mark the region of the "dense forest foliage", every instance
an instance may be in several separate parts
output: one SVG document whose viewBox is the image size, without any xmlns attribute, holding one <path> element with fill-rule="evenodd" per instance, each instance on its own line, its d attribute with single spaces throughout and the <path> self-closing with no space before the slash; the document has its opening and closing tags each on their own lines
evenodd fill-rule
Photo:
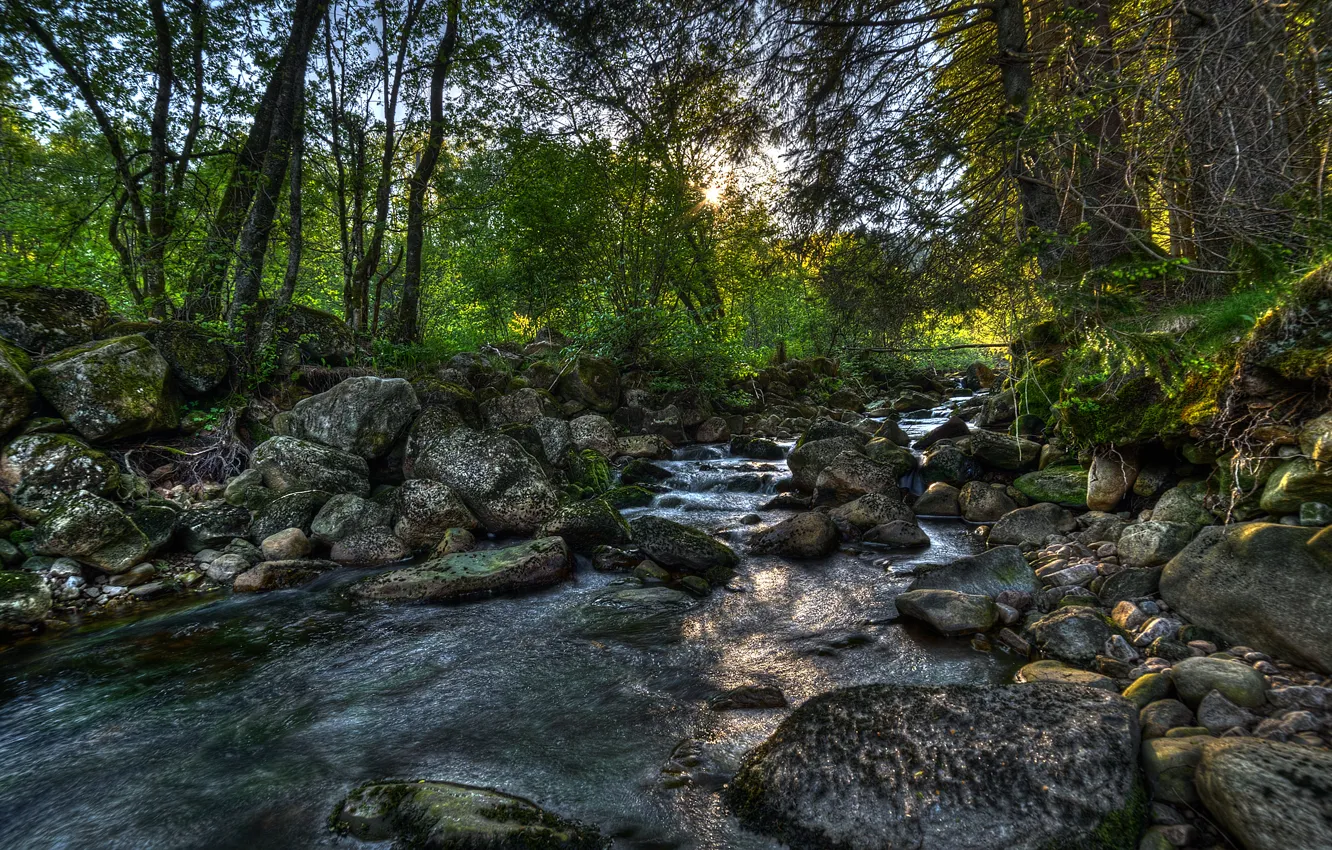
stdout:
<svg viewBox="0 0 1332 850">
<path fill-rule="evenodd" d="M 766 2 L 543 0 L 3 0 L 0 35 L 0 280 L 94 288 L 131 317 L 180 316 L 235 337 L 257 304 L 295 302 L 338 313 L 384 362 L 558 329 L 592 351 L 692 376 L 724 374 L 774 356 L 1008 340 L 1042 319 L 1132 359 L 1163 310 L 1221 338 L 1251 324 L 1327 246 L 1332 18 L 1319 1 L 1122 0 L 770 0 Z"/>
</svg>

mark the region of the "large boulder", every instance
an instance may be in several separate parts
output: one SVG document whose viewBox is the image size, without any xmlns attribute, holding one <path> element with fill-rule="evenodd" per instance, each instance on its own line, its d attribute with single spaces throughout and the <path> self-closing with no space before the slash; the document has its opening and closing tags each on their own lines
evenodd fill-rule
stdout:
<svg viewBox="0 0 1332 850">
<path fill-rule="evenodd" d="M 1197 709 L 1199 705 L 1212 691 L 1216 691 L 1233 704 L 1245 708 L 1256 708 L 1264 706 L 1266 686 L 1262 675 L 1248 665 L 1239 661 L 1213 657 L 1190 657 L 1177 662 L 1171 670 L 1172 681 L 1180 699 L 1191 708 Z"/>
<path fill-rule="evenodd" d="M 345 321 L 329 312 L 297 304 L 289 304 L 282 308 L 271 324 L 273 333 L 272 340 L 277 362 L 285 368 L 304 363 L 325 366 L 347 366 L 357 354 L 358 348 L 354 333 Z M 259 327 L 268 317 L 269 310 L 274 308 L 273 302 L 263 298 L 255 304 L 245 316 L 248 338 L 256 338 Z"/>
<path fill-rule="evenodd" d="M 23 628 L 41 621 L 52 608 L 52 593 L 40 575 L 31 572 L 0 570 L 0 632 Z"/>
<path fill-rule="evenodd" d="M 934 482 L 928 486 L 925 492 L 918 497 L 913 507 L 916 515 L 957 517 L 961 515 L 960 498 L 960 490 L 952 485 L 942 482 Z"/>
<path fill-rule="evenodd" d="M 909 508 L 896 491 L 889 494 L 868 494 L 831 510 L 828 515 L 842 534 L 849 538 L 854 538 L 871 529 L 894 521 L 915 522 L 915 513 Z"/>
<path fill-rule="evenodd" d="M 613 458 L 618 451 L 618 443 L 612 423 L 603 416 L 596 414 L 587 414 L 570 421 L 570 430 L 574 445 L 578 450 L 594 449 L 607 458 Z"/>
<path fill-rule="evenodd" d="M 255 513 L 249 531 L 250 540 L 258 544 L 270 535 L 289 528 L 300 528 L 304 533 L 311 534 L 313 520 L 332 496 L 329 492 L 318 490 L 302 490 L 284 494 L 270 501 Z"/>
<path fill-rule="evenodd" d="M 1246 645 L 1289 661 L 1332 673 L 1332 530 L 1261 523 L 1205 527 L 1189 545 L 1166 565 L 1160 581 L 1160 592 L 1169 605 L 1192 622 L 1221 634 L 1229 643 Z"/>
<path fill-rule="evenodd" d="M 337 494 L 327 500 L 313 519 L 310 526 L 312 538 L 317 542 L 330 546 L 352 534 L 374 528 L 390 526 L 393 512 L 390 507 L 354 494 Z"/>
<path fill-rule="evenodd" d="M 10 496 L 17 511 L 27 519 L 39 519 L 53 503 L 65 496 L 82 491 L 105 497 L 114 496 L 120 487 L 122 478 L 119 466 L 109 455 L 94 449 L 71 434 L 37 433 L 18 437 L 6 446 L 0 457 L 0 488 Z"/>
<path fill-rule="evenodd" d="M 326 446 L 289 436 L 275 436 L 254 448 L 250 458 L 250 467 L 262 473 L 264 485 L 278 495 L 303 490 L 320 490 L 330 493 L 348 493 L 364 496 L 370 492 L 368 464 L 363 457 Z"/>
<path fill-rule="evenodd" d="M 334 831 L 365 842 L 394 842 L 395 847 L 445 850 L 601 850 L 606 846 L 596 829 L 557 816 L 524 799 L 492 790 L 445 782 L 423 781 L 385 781 L 368 783 L 355 789 L 336 807 L 330 822 Z"/>
<path fill-rule="evenodd" d="M 746 435 L 731 436 L 729 447 L 731 454 L 738 457 L 767 460 L 780 460 L 784 458 L 786 453 L 776 442 L 766 438 Z"/>
<path fill-rule="evenodd" d="M 922 477 L 927 484 L 937 483 L 945 483 L 959 488 L 969 481 L 977 477 L 981 471 L 976 461 L 962 452 L 959 447 L 949 442 L 935 444 L 921 458 L 920 468 Z"/>
<path fill-rule="evenodd" d="M 32 286 L 19 288 L 0 287 L 0 337 L 33 354 L 46 354 L 92 341 L 100 330 L 110 322 L 110 311 L 106 299 L 85 290 L 58 287 Z"/>
<path fill-rule="evenodd" d="M 226 345 L 192 322 L 171 320 L 160 323 L 152 332 L 152 343 L 167 363 L 176 385 L 187 394 L 198 396 L 214 391 L 227 377 L 230 370 L 230 353 Z"/>
<path fill-rule="evenodd" d="M 914 448 L 920 451 L 924 451 L 942 440 L 960 438 L 969 436 L 969 428 L 964 420 L 956 416 L 950 416 L 948 420 L 928 432 L 914 443 Z"/>
<path fill-rule="evenodd" d="M 530 534 L 555 512 L 558 505 L 557 492 L 545 476 L 538 462 L 510 437 L 500 434 L 457 428 L 420 445 L 412 467 L 413 476 L 439 481 L 454 489 L 487 530 L 497 534 Z"/>
<path fill-rule="evenodd" d="M 970 455 L 988 466 L 1006 470 L 1020 470 L 1036 465 L 1040 455 L 1040 444 L 1021 437 L 978 429 L 974 429 L 965 440 Z"/>
<path fill-rule="evenodd" d="M 819 512 L 807 512 L 789 518 L 754 534 L 749 541 L 749 549 L 756 554 L 776 554 L 799 559 L 809 559 L 825 557 L 835 551 L 839 543 L 839 533 L 837 527 L 827 515 Z"/>
<path fill-rule="evenodd" d="M 248 535 L 251 522 L 250 510 L 218 500 L 197 505 L 181 513 L 177 521 L 177 540 L 187 551 L 198 552 L 208 549 L 224 547 L 236 538 L 243 538 Z"/>
<path fill-rule="evenodd" d="M 538 418 L 559 416 L 560 412 L 558 405 L 546 392 L 528 387 L 486 401 L 481 406 L 482 412 L 489 427 L 496 428 L 514 424 L 533 424 Z"/>
<path fill-rule="evenodd" d="M 952 636 L 982 633 L 993 627 L 997 619 L 997 608 L 993 599 L 988 596 L 963 593 L 951 590 L 933 589 L 922 589 L 903 592 L 896 597 L 895 601 L 900 614 L 924 622 L 942 634 Z"/>
<path fill-rule="evenodd" d="M 403 378 L 350 377 L 327 391 L 301 400 L 291 411 L 286 425 L 289 436 L 318 443 L 371 460 L 386 455 L 419 410 L 419 404 L 412 386 Z"/>
<path fill-rule="evenodd" d="M 31 414 L 36 393 L 35 389 L 28 378 L 23 363 L 24 358 L 21 352 L 11 351 L 7 345 L 0 343 L 0 437 L 6 434 Z"/>
<path fill-rule="evenodd" d="M 1026 473 L 1014 480 L 1014 487 L 1034 502 L 1050 502 L 1064 507 L 1085 509 L 1087 505 L 1088 472 L 1079 466 L 1063 464 L 1051 466 L 1042 470 Z"/>
<path fill-rule="evenodd" d="M 793 449 L 787 458 L 787 462 L 797 489 L 810 493 L 815 489 L 820 473 L 844 452 L 860 452 L 865 440 L 848 437 L 833 437 L 805 442 Z"/>
<path fill-rule="evenodd" d="M 1257 739 L 1231 738 L 1204 741 L 1195 775 L 1195 789 L 1214 817 L 1248 850 L 1285 850 L 1332 847 L 1332 752 L 1308 747 Z"/>
<path fill-rule="evenodd" d="M 170 380 L 168 364 L 146 338 L 139 334 L 103 341 L 96 341 L 65 350 L 47 359 L 30 373 L 31 382 L 41 394 L 81 435 L 92 441 L 111 441 L 176 427 L 179 420 L 179 403 Z"/>
<path fill-rule="evenodd" d="M 910 590 L 939 588 L 994 597 L 1005 591 L 1036 593 L 1043 587 L 1041 582 L 1016 546 L 1000 546 L 976 556 L 957 559 L 949 564 L 933 568 L 917 576 L 909 586 Z"/>
<path fill-rule="evenodd" d="M 814 493 L 815 502 L 819 504 L 842 504 L 868 494 L 892 494 L 897 492 L 900 475 L 899 469 L 892 465 L 878 462 L 857 451 L 844 451 L 831 460 L 819 473 L 816 479 Z"/>
<path fill-rule="evenodd" d="M 1047 850 L 1051 848 L 1096 848 L 1123 850 L 1134 848 L 1145 812 L 1137 777 L 1138 732 L 1135 707 L 1118 696 L 1099 689 L 1065 684 L 1025 684 L 1005 686 L 910 687 L 874 685 L 838 690 L 812 698 L 794 711 L 763 744 L 746 756 L 728 791 L 729 802 L 743 822 L 794 847 L 876 850 L 925 846 L 934 850 Z"/>
<path fill-rule="evenodd" d="M 959 503 L 962 517 L 970 522 L 983 523 L 993 522 L 1018 508 L 1017 504 L 1008 494 L 1004 485 L 988 483 L 980 481 L 970 481 L 963 486 L 959 494 Z"/>
<path fill-rule="evenodd" d="M 589 409 L 605 414 L 614 411 L 619 404 L 620 394 L 619 366 L 608 360 L 580 355 L 575 366 L 562 374 L 556 386 L 555 393 L 562 400 L 575 403 Z"/>
<path fill-rule="evenodd" d="M 629 542 L 631 535 L 629 525 L 615 508 L 602 498 L 595 498 L 563 506 L 544 523 L 538 533 L 542 537 L 559 536 L 575 551 L 587 553 L 602 545 L 617 546 Z"/>
<path fill-rule="evenodd" d="M 1150 567 L 1164 564 L 1185 548 L 1195 532 L 1195 527 L 1181 523 L 1157 521 L 1153 520 L 1128 526 L 1121 534 L 1117 545 L 1120 558 L 1125 565 L 1132 567 Z"/>
<path fill-rule="evenodd" d="M 150 552 L 150 540 L 116 504 L 85 491 L 68 496 L 57 502 L 37 526 L 34 542 L 36 551 L 42 554 L 69 557 L 109 574 L 123 573 L 141 562 Z"/>
<path fill-rule="evenodd" d="M 412 550 L 387 527 L 375 527 L 353 532 L 332 545 L 329 558 L 340 565 L 360 567 L 376 567 L 401 561 L 411 555 Z"/>
<path fill-rule="evenodd" d="M 720 578 L 731 573 L 738 562 L 736 554 L 729 546 L 714 539 L 703 531 L 655 516 L 644 515 L 630 521 L 633 539 L 647 556 L 662 566 L 683 572 L 701 575 L 707 578 Z"/>
<path fill-rule="evenodd" d="M 365 600 L 444 602 L 472 596 L 530 590 L 558 583 L 572 575 L 572 560 L 568 545 L 559 537 L 545 537 L 507 548 L 455 553 L 414 566 L 392 571 L 359 581 L 350 586 L 351 594 Z"/>
<path fill-rule="evenodd" d="M 1071 512 L 1055 504 L 1046 502 L 1011 511 L 1000 518 L 992 528 L 988 539 L 989 545 L 1019 545 L 1025 543 L 1042 544 L 1051 536 L 1067 535 L 1078 528 L 1077 521 Z"/>
<path fill-rule="evenodd" d="M 1309 458 L 1297 457 L 1287 461 L 1277 468 L 1267 480 L 1260 501 L 1260 508 L 1274 514 L 1285 514 L 1298 513 L 1302 502 L 1318 502 L 1332 505 L 1332 462 L 1318 462 Z"/>
<path fill-rule="evenodd" d="M 449 485 L 425 479 L 409 479 L 398 489 L 395 532 L 410 549 L 436 546 L 443 539 L 450 528 L 462 528 L 472 531 L 480 526 L 462 498 Z"/>
</svg>

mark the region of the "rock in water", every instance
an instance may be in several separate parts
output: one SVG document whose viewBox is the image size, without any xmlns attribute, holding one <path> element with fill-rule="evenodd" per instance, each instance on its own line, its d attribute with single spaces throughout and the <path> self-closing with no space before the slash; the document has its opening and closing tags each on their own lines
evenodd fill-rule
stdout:
<svg viewBox="0 0 1332 850">
<path fill-rule="evenodd" d="M 559 537 L 546 537 L 508 548 L 457 553 L 362 580 L 350 586 L 351 593 L 360 598 L 393 601 L 443 602 L 474 595 L 529 590 L 557 583 L 572 575 L 572 562 L 568 546 Z"/>
<path fill-rule="evenodd" d="M 350 377 L 326 392 L 303 399 L 292 409 L 288 422 L 289 436 L 313 441 L 371 460 L 385 455 L 419 410 L 419 403 L 412 387 L 404 378 Z"/>
<path fill-rule="evenodd" d="M 997 611 L 994 601 L 988 596 L 960 593 L 956 591 L 935 589 L 907 591 L 901 594 L 895 600 L 898 610 L 902 615 L 925 622 L 942 634 L 952 636 L 983 633 L 993 626 L 997 618 Z"/>
<path fill-rule="evenodd" d="M 992 529 L 988 539 L 989 544 L 993 546 L 1008 544 L 1017 545 L 1024 543 L 1039 545 L 1051 536 L 1068 534 L 1077 529 L 1077 524 L 1071 512 L 1052 503 L 1045 502 L 1011 511 L 1001 517 Z"/>
<path fill-rule="evenodd" d="M 795 846 L 845 850 L 922 847 L 932 850 L 1046 850 L 1050 848 L 1133 848 L 1146 807 L 1137 778 L 1138 727 L 1135 707 L 1115 694 L 1077 685 L 1025 684 L 1008 686 L 906 687 L 875 685 L 838 690 L 812 698 L 795 711 L 768 740 L 746 756 L 729 790 L 729 801 L 744 823 Z"/>
<path fill-rule="evenodd" d="M 1332 753 L 1308 747 L 1249 738 L 1230 738 L 1205 741 L 1194 780 L 1199 794 L 1214 815 L 1248 850 L 1287 850 L 1332 847 Z"/>
<path fill-rule="evenodd" d="M 385 782 L 366 783 L 352 792 L 338 806 L 330 820 L 334 830 L 364 841 L 395 841 L 396 847 L 442 850 L 599 850 L 607 845 L 594 828 L 561 818 L 524 799 L 492 790 L 445 782 Z"/>
<path fill-rule="evenodd" d="M 1167 564 L 1159 582 L 1162 596 L 1170 606 L 1196 624 L 1218 632 L 1232 644 L 1241 644 L 1327 672 L 1332 672 L 1332 528 L 1318 529 L 1263 523 L 1205 527 L 1189 545 Z"/>
<path fill-rule="evenodd" d="M 561 508 L 539 529 L 540 536 L 559 536 L 576 551 L 589 552 L 601 545 L 621 545 L 629 541 L 631 534 L 628 524 L 616 509 L 604 499 L 596 498 L 582 502 L 572 503 Z"/>
<path fill-rule="evenodd" d="M 412 476 L 439 481 L 452 487 L 486 528 L 495 534 L 531 534 L 559 507 L 556 490 L 545 477 L 538 462 L 513 439 L 505 435 L 458 428 L 438 435 L 416 447 L 416 454 L 412 461 Z"/>
<path fill-rule="evenodd" d="M 1030 593 L 1040 592 L 1041 582 L 1016 546 L 1004 546 L 992 549 L 973 557 L 966 557 L 923 573 L 913 580 L 908 589 L 946 589 L 995 597 L 1008 590 Z"/>
<path fill-rule="evenodd" d="M 171 385 L 168 364 L 146 338 L 139 334 L 90 343 L 60 352 L 32 371 L 30 378 L 36 388 L 82 436 L 91 441 L 109 441 L 177 427 L 180 407 Z"/>
<path fill-rule="evenodd" d="M 669 520 L 649 515 L 635 518 L 630 523 L 634 540 L 649 557 L 659 564 L 676 570 L 717 578 L 729 575 L 738 562 L 738 557 L 728 546 L 714 539 L 704 532 Z"/>
<path fill-rule="evenodd" d="M 793 558 L 808 559 L 825 557 L 837 548 L 839 541 L 838 529 L 825 513 L 807 512 L 791 517 L 753 535 L 748 543 L 752 552 L 778 554 Z"/>
</svg>

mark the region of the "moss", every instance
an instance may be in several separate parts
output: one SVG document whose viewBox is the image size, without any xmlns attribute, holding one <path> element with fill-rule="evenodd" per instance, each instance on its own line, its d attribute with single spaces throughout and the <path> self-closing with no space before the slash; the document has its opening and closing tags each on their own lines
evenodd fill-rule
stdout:
<svg viewBox="0 0 1332 850">
<path fill-rule="evenodd" d="M 569 450 L 566 455 L 566 463 L 571 492 L 584 495 L 605 493 L 611 489 L 613 481 L 609 461 L 597 449 Z"/>
<path fill-rule="evenodd" d="M 1124 806 L 1106 816 L 1093 835 L 1093 843 L 1088 844 L 1088 850 L 1133 850 L 1136 846 L 1146 821 L 1148 805 L 1147 794 L 1140 776 L 1135 776 L 1134 784 Z"/>
<path fill-rule="evenodd" d="M 35 573 L 11 571 L 0 571 L 0 599 L 21 594 L 33 592 L 42 584 L 42 579 Z"/>
<path fill-rule="evenodd" d="M 613 488 L 604 494 L 605 500 L 613 507 L 620 510 L 636 507 L 646 507 L 651 504 L 655 494 L 640 485 L 628 485 Z"/>
</svg>

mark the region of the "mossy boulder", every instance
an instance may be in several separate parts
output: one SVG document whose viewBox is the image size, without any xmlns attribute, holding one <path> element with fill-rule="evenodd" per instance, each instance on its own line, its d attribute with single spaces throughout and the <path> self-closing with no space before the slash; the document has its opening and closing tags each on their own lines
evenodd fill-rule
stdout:
<svg viewBox="0 0 1332 850">
<path fill-rule="evenodd" d="M 566 371 L 557 383 L 555 393 L 563 401 L 576 403 L 586 408 L 602 413 L 612 413 L 619 404 L 621 390 L 619 376 L 620 368 L 609 360 L 585 356 L 579 356 L 574 366 Z"/>
<path fill-rule="evenodd" d="M 1297 457 L 1287 461 L 1277 468 L 1267 480 L 1261 496 L 1260 508 L 1274 514 L 1291 514 L 1299 512 L 1301 504 L 1305 502 L 1319 502 L 1332 505 L 1332 463 L 1319 463 L 1309 458 Z"/>
<path fill-rule="evenodd" d="M 257 544 L 276 533 L 291 528 L 297 528 L 307 535 L 311 533 L 314 518 L 333 495 L 329 492 L 311 489 L 286 493 L 270 501 L 255 513 L 249 529 L 249 538 Z"/>
<path fill-rule="evenodd" d="M 603 498 L 594 498 L 586 501 L 569 504 L 562 507 L 549 519 L 545 522 L 537 533 L 542 537 L 557 536 L 563 538 L 574 551 L 587 553 L 602 545 L 622 545 L 632 538 L 629 526 L 617 509 Z"/>
<path fill-rule="evenodd" d="M 639 485 L 627 485 L 613 488 L 601 496 L 610 505 L 618 510 L 639 507 L 648 507 L 656 496 L 653 492 Z"/>
<path fill-rule="evenodd" d="M 355 789 L 336 808 L 330 820 L 333 830 L 363 841 L 381 842 L 394 841 L 394 847 L 439 850 L 600 850 L 608 845 L 595 829 L 549 813 L 527 800 L 492 790 L 452 783 L 427 781 L 409 782 L 370 782 Z"/>
<path fill-rule="evenodd" d="M 826 514 L 818 512 L 805 512 L 789 518 L 756 533 L 749 540 L 749 551 L 760 554 L 777 554 L 796 559 L 813 559 L 825 557 L 837 549 L 840 539 L 839 529 Z"/>
<path fill-rule="evenodd" d="M 389 526 L 392 520 L 393 508 L 353 494 L 337 494 L 328 499 L 311 522 L 311 536 L 314 541 L 330 546 L 351 534 L 371 528 Z"/>
<path fill-rule="evenodd" d="M 434 407 L 444 408 L 455 413 L 462 423 L 474 428 L 482 426 L 482 417 L 474 393 L 466 387 L 434 377 L 426 376 L 412 380 L 412 386 L 422 410 Z"/>
<path fill-rule="evenodd" d="M 358 349 L 354 334 L 344 321 L 331 313 L 297 304 L 289 304 L 274 317 L 272 342 L 276 363 L 286 367 L 304 364 L 328 366 L 346 366 L 355 358 Z M 264 322 L 270 309 L 276 309 L 271 301 L 265 299 L 257 302 L 246 316 L 247 334 L 256 334 L 260 323 Z"/>
<path fill-rule="evenodd" d="M 23 628 L 41 621 L 52 608 L 52 594 L 41 576 L 30 571 L 0 571 L 0 631 Z"/>
<path fill-rule="evenodd" d="M 1014 487 L 1034 502 L 1047 502 L 1070 508 L 1086 509 L 1087 505 L 1087 491 L 1088 471 L 1079 466 L 1066 464 L 1048 467 L 1042 470 L 1023 474 L 1014 481 Z"/>
<path fill-rule="evenodd" d="M 472 512 L 489 531 L 499 534 L 530 534 L 555 512 L 558 502 L 556 490 L 547 479 L 538 462 L 513 439 L 501 434 L 459 428 L 418 443 L 412 462 L 412 476 L 435 480 L 447 484 L 459 494 Z"/>
<path fill-rule="evenodd" d="M 250 458 L 250 468 L 260 471 L 263 478 L 263 485 L 278 495 L 305 490 L 320 490 L 334 494 L 343 493 L 366 496 L 370 490 L 368 465 L 364 457 L 289 436 L 275 436 L 254 448 Z"/>
<path fill-rule="evenodd" d="M 151 336 L 154 345 L 167 363 L 177 386 L 187 394 L 198 396 L 213 392 L 227 377 L 230 370 L 230 352 L 225 344 L 190 321 L 164 321 L 156 327 Z"/>
<path fill-rule="evenodd" d="M 1290 850 L 1294 848 L 1332 847 L 1332 752 L 1301 745 L 1247 738 L 1204 740 L 1195 775 L 1196 790 L 1210 812 L 1248 850 Z"/>
<path fill-rule="evenodd" d="M 205 549 L 225 547 L 235 539 L 247 537 L 251 523 L 251 513 L 246 508 L 230 504 L 224 501 L 218 500 L 195 505 L 181 513 L 177 521 L 177 540 L 189 552 L 198 552 Z"/>
<path fill-rule="evenodd" d="M 988 596 L 963 593 L 957 591 L 941 589 L 921 589 L 903 592 L 896 597 L 895 604 L 903 616 L 924 622 L 943 635 L 954 636 L 982 633 L 993 627 L 997 620 L 997 609 L 993 599 Z"/>
<path fill-rule="evenodd" d="M 110 319 L 110 310 L 105 298 L 85 290 L 59 287 L 32 286 L 28 287 L 0 287 L 0 336 L 32 354 L 45 354 L 92 341 Z"/>
<path fill-rule="evenodd" d="M 815 489 L 820 473 L 830 465 L 841 455 L 846 452 L 862 453 L 865 439 L 843 436 L 808 441 L 800 444 L 792 450 L 787 460 L 796 488 L 804 492 L 811 492 Z"/>
<path fill-rule="evenodd" d="M 816 504 L 842 504 L 868 494 L 895 494 L 898 490 L 901 466 L 876 461 L 857 451 L 844 451 L 835 457 L 820 470 L 815 481 L 814 500 Z"/>
<path fill-rule="evenodd" d="M 402 484 L 397 493 L 394 531 L 410 549 L 432 547 L 441 542 L 450 528 L 463 528 L 474 532 L 480 524 L 459 495 L 446 484 L 426 479 L 410 479 Z"/>
<path fill-rule="evenodd" d="M 564 458 L 564 466 L 571 490 L 578 496 L 604 493 L 611 489 L 613 482 L 609 460 L 599 451 L 592 448 L 579 449 L 569 449 Z"/>
<path fill-rule="evenodd" d="M 969 436 L 961 439 L 958 444 L 966 453 L 987 466 L 1005 470 L 1016 471 L 1035 466 L 1040 457 L 1040 444 L 1021 437 L 978 429 L 973 429 Z"/>
<path fill-rule="evenodd" d="M 727 790 L 727 800 L 742 822 L 793 847 L 835 847 L 844 850 L 881 850 L 888 847 L 924 847 L 952 850 L 1130 850 L 1135 847 L 1146 810 L 1137 772 L 1138 729 L 1136 708 L 1115 694 L 1079 685 L 1041 683 L 1000 686 L 908 687 L 876 684 L 817 695 L 796 709 L 763 744 L 748 754 Z"/>
<path fill-rule="evenodd" d="M 948 564 L 929 569 L 916 577 L 909 586 L 910 590 L 939 588 L 994 597 L 1005 591 L 1036 593 L 1042 588 L 1041 582 L 1016 546 L 1000 546 L 979 555 L 957 559 Z"/>
<path fill-rule="evenodd" d="M 123 573 L 142 561 L 151 551 L 150 541 L 125 512 L 114 503 L 85 491 L 67 496 L 56 502 L 37 526 L 34 542 L 36 551 L 41 554 L 69 557 L 109 574 Z"/>
<path fill-rule="evenodd" d="M 675 571 L 698 575 L 711 580 L 726 580 L 739 562 L 736 553 L 728 546 L 700 530 L 656 516 L 644 515 L 630 521 L 633 539 L 654 562 Z"/>
<path fill-rule="evenodd" d="M 543 537 L 512 547 L 450 554 L 440 558 L 358 581 L 348 589 L 357 598 L 388 601 L 444 602 L 472 596 L 532 590 L 561 582 L 572 575 L 572 559 L 567 544 L 560 537 Z"/>
<path fill-rule="evenodd" d="M 301 400 L 295 405 L 286 421 L 286 430 L 290 436 L 312 441 L 371 460 L 386 456 L 421 407 L 412 387 L 405 379 L 362 376 L 346 379 L 327 391 Z"/>
<path fill-rule="evenodd" d="M 0 344 L 0 438 L 32 414 L 36 391 L 26 374 L 26 370 L 19 364 L 23 361 L 13 353 L 10 346 Z"/>
<path fill-rule="evenodd" d="M 0 489 L 9 494 L 17 511 L 28 520 L 39 519 L 58 499 L 81 491 L 87 491 L 97 496 L 112 498 L 120 488 L 122 475 L 118 464 L 108 455 L 91 447 L 74 435 L 55 433 L 39 433 L 20 436 L 8 444 L 0 456 Z"/>
<path fill-rule="evenodd" d="M 43 361 L 29 376 L 40 394 L 82 435 L 90 441 L 110 441 L 175 428 L 179 420 L 179 401 L 171 382 L 168 364 L 158 351 L 140 334 L 103 341 L 97 341 L 65 350 Z"/>
</svg>

